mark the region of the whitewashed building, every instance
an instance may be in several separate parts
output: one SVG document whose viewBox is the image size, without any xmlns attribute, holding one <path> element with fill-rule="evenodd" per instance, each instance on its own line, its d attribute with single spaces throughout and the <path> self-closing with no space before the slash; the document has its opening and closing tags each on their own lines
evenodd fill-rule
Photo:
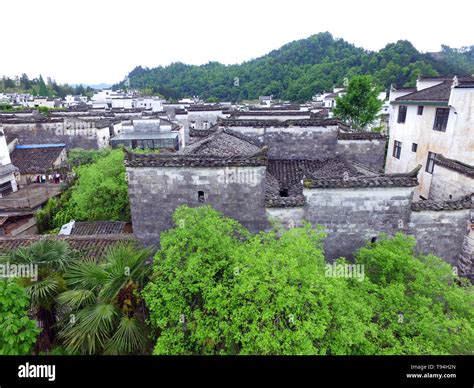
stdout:
<svg viewBox="0 0 474 388">
<path fill-rule="evenodd" d="M 474 77 L 436 77 L 417 79 L 416 91 L 391 91 L 390 98 L 392 113 L 390 119 L 390 135 L 386 163 L 386 173 L 405 173 L 419 165 L 423 165 L 418 176 L 420 184 L 415 192 L 414 200 L 426 199 L 447 200 L 474 192 Z"/>
</svg>

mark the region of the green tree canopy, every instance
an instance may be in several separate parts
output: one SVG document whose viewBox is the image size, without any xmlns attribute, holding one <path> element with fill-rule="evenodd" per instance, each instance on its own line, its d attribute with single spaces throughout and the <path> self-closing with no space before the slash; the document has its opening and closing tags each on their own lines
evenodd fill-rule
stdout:
<svg viewBox="0 0 474 388">
<path fill-rule="evenodd" d="M 71 189 L 70 196 L 66 204 L 54 217 L 54 225 L 59 226 L 72 220 L 81 221 L 112 220 L 130 221 L 130 211 L 128 197 L 128 188 L 125 177 L 124 156 L 123 150 L 116 149 L 102 155 L 96 159 L 96 155 L 78 155 L 77 160 L 93 161 L 95 159 L 93 163 L 81 165 L 75 169 L 77 175 L 77 179 L 74 185 Z"/>
<path fill-rule="evenodd" d="M 365 130 L 368 125 L 374 122 L 378 115 L 383 104 L 383 101 L 379 100 L 378 97 L 380 90 L 374 83 L 372 77 L 367 75 L 354 76 L 350 81 L 345 94 L 341 97 L 336 97 L 336 105 L 333 111 L 335 117 L 339 118 L 349 123 L 352 129 L 359 131 Z"/>
<path fill-rule="evenodd" d="M 306 354 L 337 355 L 374 354 L 469 354 L 474 348 L 472 298 L 472 288 L 460 286 L 450 267 L 439 259 L 431 256 L 419 256 L 414 253 L 414 241 L 400 234 L 393 239 L 385 238 L 360 250 L 355 261 L 369 274 L 362 279 L 328 276 L 322 246 L 324 234 L 308 225 L 287 231 L 275 231 L 252 235 L 235 221 L 224 217 L 210 207 L 190 208 L 184 206 L 175 210 L 174 219 L 177 226 L 161 235 L 161 249 L 155 257 L 154 276 L 143 293 L 150 312 L 150 323 L 159 333 L 154 354 Z M 341 258 L 336 264 L 344 266 L 349 264 Z"/>
<path fill-rule="evenodd" d="M 13 281 L 0 280 L 0 355 L 29 355 L 40 331 L 36 326 L 36 322 L 28 317 L 29 299 L 23 287 Z"/>
</svg>

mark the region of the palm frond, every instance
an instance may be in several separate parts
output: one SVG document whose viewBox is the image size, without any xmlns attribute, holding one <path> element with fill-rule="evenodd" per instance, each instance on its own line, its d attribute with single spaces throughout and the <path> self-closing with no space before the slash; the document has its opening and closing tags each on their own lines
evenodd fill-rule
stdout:
<svg viewBox="0 0 474 388">
<path fill-rule="evenodd" d="M 63 283 L 62 279 L 58 276 L 51 276 L 42 280 L 31 283 L 30 285 L 26 287 L 26 291 L 30 298 L 32 306 L 41 306 L 50 303 L 63 288 Z"/>
<path fill-rule="evenodd" d="M 75 288 L 93 290 L 99 289 L 108 279 L 108 274 L 103 268 L 93 261 L 85 260 L 83 261 L 77 261 L 71 264 L 70 265 L 65 276 L 67 284 Z"/>
<path fill-rule="evenodd" d="M 147 342 L 147 330 L 143 323 L 134 317 L 129 318 L 128 316 L 124 315 L 121 319 L 112 338 L 107 342 L 104 354 L 111 355 L 125 355 L 133 353 L 144 348 Z"/>
<path fill-rule="evenodd" d="M 95 354 L 103 349 L 104 345 L 112 336 L 113 330 L 119 311 L 113 304 L 98 303 L 87 307 L 77 312 L 75 320 L 71 320 L 61 328 L 58 337 L 68 349 L 74 352 L 79 352 L 87 354 Z"/>
<path fill-rule="evenodd" d="M 94 304 L 96 301 L 96 296 L 94 292 L 90 290 L 82 289 L 77 289 L 73 290 L 68 290 L 60 294 L 57 298 L 57 302 L 62 306 L 68 308 L 72 310 L 76 310 L 83 307 Z"/>
</svg>

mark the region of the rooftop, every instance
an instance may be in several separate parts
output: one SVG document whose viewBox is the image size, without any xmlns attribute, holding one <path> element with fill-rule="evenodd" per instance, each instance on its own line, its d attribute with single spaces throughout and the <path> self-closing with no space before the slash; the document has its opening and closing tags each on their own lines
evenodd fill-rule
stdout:
<svg viewBox="0 0 474 388">
<path fill-rule="evenodd" d="M 228 130 L 220 130 L 216 131 L 210 135 L 191 144 L 178 153 L 172 154 L 134 154 L 126 151 L 125 163 L 127 167 L 182 167 L 186 166 L 193 167 L 212 167 L 235 166 L 262 166 L 267 165 L 266 147 L 262 148 L 249 139 L 242 135 L 234 133 Z"/>
<path fill-rule="evenodd" d="M 32 146 L 31 148 L 19 147 L 19 146 L 12 152 L 11 157 L 12 162 L 19 170 L 21 174 L 42 174 L 53 168 L 53 166 L 65 148 L 64 144 L 59 145 L 39 146 Z"/>
<path fill-rule="evenodd" d="M 112 235 L 90 236 L 46 236 L 38 235 L 11 237 L 0 237 L 0 253 L 8 253 L 20 247 L 25 247 L 30 245 L 43 239 L 63 240 L 69 243 L 72 249 L 79 251 L 82 254 L 95 259 L 99 259 L 112 247 L 120 243 L 135 242 L 135 237 L 131 234 L 124 234 L 122 235 Z"/>
<path fill-rule="evenodd" d="M 100 235 L 113 235 L 120 234 L 131 233 L 131 228 L 129 223 L 120 221 L 93 221 L 91 222 L 75 222 L 70 235 L 76 236 L 79 235 L 85 236 Z"/>
</svg>

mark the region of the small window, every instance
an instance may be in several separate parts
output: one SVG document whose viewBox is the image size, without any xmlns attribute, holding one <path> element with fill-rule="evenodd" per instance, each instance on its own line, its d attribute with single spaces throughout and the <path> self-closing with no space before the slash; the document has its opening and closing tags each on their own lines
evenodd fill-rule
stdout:
<svg viewBox="0 0 474 388">
<path fill-rule="evenodd" d="M 418 106 L 417 115 L 423 115 L 424 106 Z"/>
<path fill-rule="evenodd" d="M 287 197 L 289 196 L 288 189 L 284 188 L 280 190 L 280 196 L 283 197 Z"/>
<path fill-rule="evenodd" d="M 398 141 L 395 141 L 394 143 L 393 152 L 392 156 L 398 159 L 400 159 L 402 143 Z"/>
<path fill-rule="evenodd" d="M 450 109 L 448 108 L 437 108 L 436 111 L 435 121 L 434 123 L 433 130 L 445 132 L 447 127 L 447 125 Z"/>
<path fill-rule="evenodd" d="M 198 202 L 202 202 L 201 203 L 205 201 L 205 198 L 204 191 L 198 191 Z"/>
<path fill-rule="evenodd" d="M 412 143 L 412 152 L 415 152 L 416 154 L 417 150 L 417 143 Z"/>
<path fill-rule="evenodd" d="M 403 105 L 399 106 L 399 108 L 397 122 L 400 123 L 405 123 L 407 111 L 407 106 L 404 106 Z"/>
<path fill-rule="evenodd" d="M 436 154 L 437 153 L 429 152 L 428 153 L 427 162 L 425 171 L 429 173 L 430 174 L 432 174 L 434 169 L 434 165 Z"/>
</svg>

